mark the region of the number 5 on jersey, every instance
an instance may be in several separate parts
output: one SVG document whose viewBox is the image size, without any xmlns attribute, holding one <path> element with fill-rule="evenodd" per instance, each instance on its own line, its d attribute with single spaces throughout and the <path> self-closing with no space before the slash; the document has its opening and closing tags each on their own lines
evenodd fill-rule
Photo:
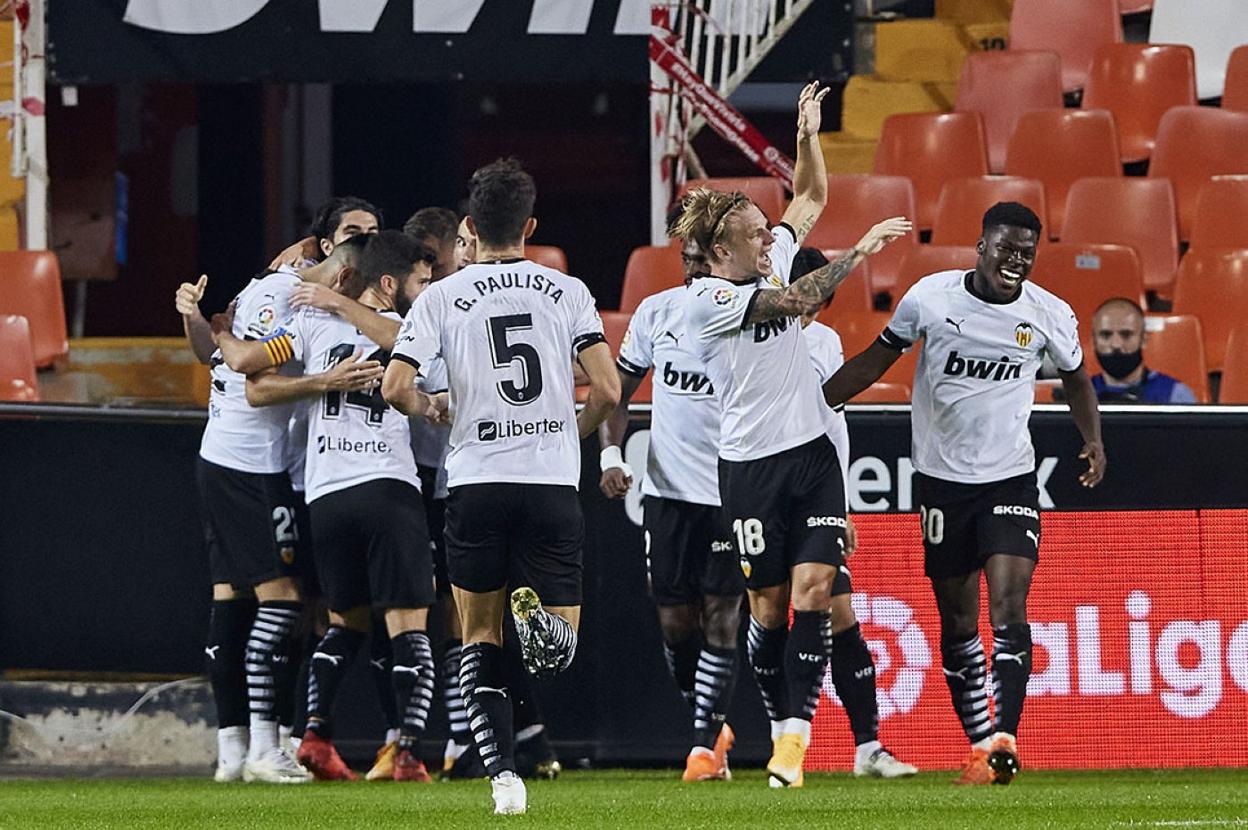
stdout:
<svg viewBox="0 0 1248 830">
<path fill-rule="evenodd" d="M 495 386 L 503 400 L 515 406 L 523 406 L 531 403 L 539 397 L 544 387 L 539 353 L 531 344 L 521 342 L 509 343 L 509 334 L 518 331 L 527 331 L 533 328 L 531 314 L 514 314 L 488 318 L 487 325 L 494 368 L 503 369 L 511 368 L 518 360 L 522 384 L 518 385 L 514 380 L 499 381 Z"/>
</svg>

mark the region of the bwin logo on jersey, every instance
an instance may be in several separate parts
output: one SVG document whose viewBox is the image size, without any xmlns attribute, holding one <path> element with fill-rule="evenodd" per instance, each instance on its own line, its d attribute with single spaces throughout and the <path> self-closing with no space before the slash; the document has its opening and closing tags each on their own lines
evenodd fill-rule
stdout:
<svg viewBox="0 0 1248 830">
<path fill-rule="evenodd" d="M 714 395 L 713 385 L 703 373 L 682 371 L 674 369 L 670 361 L 663 366 L 662 379 L 663 383 L 674 391 L 680 393 Z"/>
<path fill-rule="evenodd" d="M 1022 364 L 1018 362 L 1011 362 L 1006 356 L 999 360 L 984 360 L 960 357 L 957 351 L 953 350 L 950 354 L 944 367 L 944 374 L 951 376 L 963 376 L 980 379 L 998 381 L 1020 378 Z"/>
<path fill-rule="evenodd" d="M 764 342 L 773 336 L 778 336 L 787 330 L 790 324 L 790 318 L 782 318 L 760 322 L 754 325 L 753 330 L 754 335 L 753 342 L 758 343 Z"/>
</svg>

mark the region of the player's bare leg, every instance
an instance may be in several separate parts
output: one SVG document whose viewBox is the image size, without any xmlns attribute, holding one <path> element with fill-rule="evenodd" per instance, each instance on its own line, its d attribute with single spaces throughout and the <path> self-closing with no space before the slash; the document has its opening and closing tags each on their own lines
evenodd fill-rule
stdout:
<svg viewBox="0 0 1248 830">
<path fill-rule="evenodd" d="M 293 710 L 293 698 L 298 662 L 296 631 L 302 608 L 301 595 L 296 581 L 290 577 L 280 577 L 257 585 L 254 589 L 259 604 L 248 641 L 245 656 L 250 714 L 248 761 L 244 769 L 244 780 L 274 783 L 302 783 L 311 779 L 310 774 L 285 752 L 279 741 L 280 712 Z"/>
<path fill-rule="evenodd" d="M 863 636 L 851 603 L 851 594 L 847 592 L 832 596 L 830 606 L 831 648 L 830 665 L 834 686 L 847 714 L 855 743 L 854 775 L 858 777 L 895 778 L 912 776 L 918 772 L 917 768 L 896 758 L 878 739 L 878 709 L 876 695 L 876 677 L 874 659 Z"/>
<path fill-rule="evenodd" d="M 248 749 L 248 710 L 247 680 L 244 668 L 244 654 L 249 632 L 255 618 L 256 602 L 252 594 L 239 592 L 227 583 L 213 584 L 213 602 L 209 625 L 208 642 L 205 648 L 207 670 L 212 686 L 218 721 L 218 761 L 214 777 L 219 783 L 242 780 Z"/>
<path fill-rule="evenodd" d="M 471 592 L 453 585 L 455 600 L 459 609 L 464 642 L 461 658 L 460 683 L 476 748 L 490 778 L 496 814 L 514 814 L 526 812 L 527 795 L 523 782 L 515 773 L 513 711 L 508 697 L 503 667 L 502 638 L 502 619 L 507 607 L 507 592 L 505 588 L 489 592 Z"/>
<path fill-rule="evenodd" d="M 968 785 L 988 784 L 994 779 L 986 760 L 991 745 L 992 725 L 988 709 L 986 682 L 987 663 L 978 631 L 980 570 L 961 576 L 931 580 L 941 623 L 941 649 L 943 670 L 953 703 L 971 747 L 956 783 Z"/>
<path fill-rule="evenodd" d="M 1032 664 L 1032 641 L 1026 613 L 1026 602 L 1036 561 L 1024 555 L 997 554 L 988 558 L 985 566 L 990 606 L 990 619 L 994 633 L 993 676 L 996 693 L 996 723 L 987 763 L 994 772 L 994 783 L 1008 784 L 1020 769 L 1016 738 Z"/>
<path fill-rule="evenodd" d="M 419 754 L 419 741 L 425 729 L 436 685 L 436 669 L 431 644 L 427 634 L 428 608 L 390 608 L 385 611 L 385 624 L 391 640 L 393 655 L 393 685 L 397 708 L 401 721 L 400 732 L 392 776 L 393 780 L 428 783 L 431 779 Z"/>
</svg>

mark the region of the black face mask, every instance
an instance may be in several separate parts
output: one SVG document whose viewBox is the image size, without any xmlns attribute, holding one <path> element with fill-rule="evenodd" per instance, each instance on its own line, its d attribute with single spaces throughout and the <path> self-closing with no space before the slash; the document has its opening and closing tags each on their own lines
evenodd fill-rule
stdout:
<svg viewBox="0 0 1248 830">
<path fill-rule="evenodd" d="M 1117 379 L 1124 378 L 1130 375 L 1142 363 L 1142 350 L 1138 349 L 1136 351 L 1123 353 L 1119 352 L 1112 352 L 1107 354 L 1097 353 L 1097 359 L 1105 373 L 1110 377 Z"/>
</svg>

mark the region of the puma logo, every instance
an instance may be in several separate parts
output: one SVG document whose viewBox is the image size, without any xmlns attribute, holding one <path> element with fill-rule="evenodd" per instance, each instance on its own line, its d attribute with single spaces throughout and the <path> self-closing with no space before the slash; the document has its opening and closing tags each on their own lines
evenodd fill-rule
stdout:
<svg viewBox="0 0 1248 830">
<path fill-rule="evenodd" d="M 1039 544 L 1039 540 L 1038 536 L 1034 531 L 1030 530 L 1026 530 L 1025 533 L 1033 542 L 1038 549 Z"/>
<path fill-rule="evenodd" d="M 1027 651 L 1016 653 L 1015 655 L 1007 652 L 1001 652 L 993 656 L 995 661 L 1013 661 L 1022 665 L 1026 656 L 1029 655 Z"/>
<path fill-rule="evenodd" d="M 312 655 L 312 660 L 326 660 L 336 667 L 341 664 L 344 655 L 334 655 L 318 651 Z"/>
<path fill-rule="evenodd" d="M 969 679 L 965 676 L 968 669 L 965 668 L 954 671 L 947 669 L 943 669 L 944 674 L 948 677 L 955 677 L 965 682 Z"/>
<path fill-rule="evenodd" d="M 669 337 L 678 345 L 680 340 L 679 336 L 669 330 L 664 332 L 665 336 Z"/>
<path fill-rule="evenodd" d="M 209 659 L 216 661 L 216 654 L 220 647 L 219 645 L 215 646 L 207 647 L 204 650 Z"/>
<path fill-rule="evenodd" d="M 961 320 L 956 321 L 949 317 L 946 317 L 945 322 L 946 322 L 955 328 L 960 336 L 961 332 L 960 326 L 965 321 L 965 317 Z"/>
</svg>

